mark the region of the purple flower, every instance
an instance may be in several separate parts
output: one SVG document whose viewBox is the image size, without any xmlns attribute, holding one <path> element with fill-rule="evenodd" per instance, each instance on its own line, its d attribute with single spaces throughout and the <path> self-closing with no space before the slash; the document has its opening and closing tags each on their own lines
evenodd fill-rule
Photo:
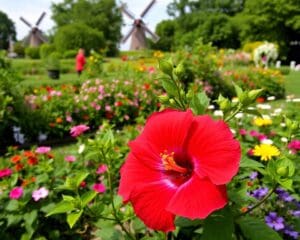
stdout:
<svg viewBox="0 0 300 240">
<path fill-rule="evenodd" d="M 254 171 L 255 172 L 251 172 L 250 177 L 251 180 L 253 180 L 257 178 L 258 174 L 258 172 Z"/>
<path fill-rule="evenodd" d="M 300 217 L 300 210 L 295 210 L 293 211 L 292 209 L 291 214 L 296 217 Z"/>
<path fill-rule="evenodd" d="M 285 202 L 292 202 L 294 199 L 289 193 L 281 188 L 277 188 L 276 191 L 277 194 L 280 199 Z"/>
<path fill-rule="evenodd" d="M 293 239 L 298 239 L 299 235 L 300 234 L 296 231 L 294 231 L 293 227 L 289 226 L 286 226 L 284 229 L 284 233 Z"/>
<path fill-rule="evenodd" d="M 249 194 L 252 196 L 257 199 L 261 199 L 262 198 L 268 193 L 269 189 L 266 187 L 261 187 L 263 188 L 259 188 L 255 190 L 253 190 L 252 194 Z"/>
<path fill-rule="evenodd" d="M 265 221 L 267 225 L 277 231 L 280 230 L 284 229 L 284 219 L 281 217 L 277 216 L 277 213 L 275 212 L 270 212 L 268 216 L 265 216 Z"/>
</svg>

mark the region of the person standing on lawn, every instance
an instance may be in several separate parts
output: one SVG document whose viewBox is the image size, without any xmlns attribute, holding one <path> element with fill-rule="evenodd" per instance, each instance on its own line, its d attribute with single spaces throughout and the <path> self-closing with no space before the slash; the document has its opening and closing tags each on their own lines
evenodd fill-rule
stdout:
<svg viewBox="0 0 300 240">
<path fill-rule="evenodd" d="M 79 78 L 84 68 L 84 66 L 86 63 L 84 52 L 84 49 L 80 48 L 76 56 L 76 70 L 78 74 Z"/>
</svg>

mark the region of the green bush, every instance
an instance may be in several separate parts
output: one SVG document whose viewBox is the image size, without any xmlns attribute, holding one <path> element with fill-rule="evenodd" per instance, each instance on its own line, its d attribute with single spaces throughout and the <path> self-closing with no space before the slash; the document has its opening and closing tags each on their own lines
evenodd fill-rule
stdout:
<svg viewBox="0 0 300 240">
<path fill-rule="evenodd" d="M 64 52 L 63 56 L 65 59 L 74 58 L 75 58 L 75 57 L 77 54 L 78 50 L 68 50 Z"/>
<path fill-rule="evenodd" d="M 25 48 L 22 42 L 16 42 L 14 45 L 14 51 L 17 55 L 19 57 L 24 57 L 25 55 Z"/>
<path fill-rule="evenodd" d="M 45 66 L 47 70 L 59 70 L 60 68 L 60 60 L 59 58 L 60 54 L 56 52 L 54 52 L 50 54 L 45 60 Z"/>
<path fill-rule="evenodd" d="M 52 44 L 45 43 L 40 46 L 40 50 L 39 53 L 41 58 L 43 59 L 47 57 L 52 53 L 55 51 L 55 46 Z"/>
<path fill-rule="evenodd" d="M 88 52 L 92 49 L 98 50 L 105 47 L 105 41 L 102 32 L 95 30 L 84 24 L 80 23 L 74 23 L 62 27 L 58 29 L 57 33 L 54 38 L 55 47 L 58 51 L 62 53 L 68 50 L 72 50 L 76 49 L 83 48 Z"/>
<path fill-rule="evenodd" d="M 25 49 L 25 55 L 27 58 L 34 59 L 39 59 L 40 57 L 40 48 L 38 47 L 28 47 L 26 48 Z"/>
</svg>

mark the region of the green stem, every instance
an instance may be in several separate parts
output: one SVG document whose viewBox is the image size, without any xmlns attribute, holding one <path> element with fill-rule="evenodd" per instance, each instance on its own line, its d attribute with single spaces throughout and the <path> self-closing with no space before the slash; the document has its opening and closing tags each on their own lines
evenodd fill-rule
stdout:
<svg viewBox="0 0 300 240">
<path fill-rule="evenodd" d="M 232 114 L 224 119 L 225 122 L 227 122 L 232 119 L 235 115 L 241 111 L 241 107 L 239 106 Z"/>
<path fill-rule="evenodd" d="M 277 187 L 277 183 L 272 189 L 262 200 L 258 202 L 251 208 L 250 208 L 246 211 L 238 215 L 237 218 L 238 218 L 247 214 L 251 212 L 258 207 L 268 199 L 275 191 Z"/>
<path fill-rule="evenodd" d="M 173 77 L 174 76 L 171 76 L 171 80 L 175 83 L 178 94 L 178 99 L 182 109 L 185 110 L 186 110 L 186 107 L 184 102 L 181 96 L 180 91 L 180 83 L 176 81 Z"/>
<path fill-rule="evenodd" d="M 105 153 L 104 154 L 103 149 L 101 149 L 102 156 L 104 160 L 108 165 L 109 166 L 107 172 L 108 177 L 108 181 L 111 203 L 113 211 L 113 215 L 115 219 L 115 221 L 119 224 L 122 229 L 130 239 L 135 240 L 135 238 L 125 227 L 120 219 L 119 219 L 117 210 L 114 203 L 114 194 L 112 184 L 111 168 L 110 162 L 108 161 L 107 161 Z"/>
</svg>

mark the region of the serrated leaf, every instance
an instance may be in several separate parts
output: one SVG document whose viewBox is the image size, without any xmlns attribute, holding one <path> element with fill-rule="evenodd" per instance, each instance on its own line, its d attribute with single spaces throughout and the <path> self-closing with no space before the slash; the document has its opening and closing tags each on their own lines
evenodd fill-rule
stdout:
<svg viewBox="0 0 300 240">
<path fill-rule="evenodd" d="M 96 197 L 97 193 L 96 191 L 90 191 L 85 193 L 81 196 L 82 206 L 84 207 Z"/>
<path fill-rule="evenodd" d="M 69 201 L 61 201 L 61 202 L 56 205 L 55 205 L 54 209 L 51 210 L 46 216 L 46 217 L 56 214 L 64 213 L 69 212 L 75 209 L 75 207 L 73 203 Z"/>
<path fill-rule="evenodd" d="M 259 219 L 254 218 L 254 217 L 247 216 L 245 217 L 238 219 L 238 223 L 246 239 L 251 240 L 282 240 L 282 239 L 277 232 L 276 232 L 265 224 L 265 222 Z"/>
<path fill-rule="evenodd" d="M 82 215 L 83 211 L 84 210 L 79 210 L 81 211 L 69 213 L 67 216 L 67 222 L 70 228 L 74 228 L 73 227 L 80 217 Z"/>
<path fill-rule="evenodd" d="M 234 226 L 233 219 L 230 207 L 226 207 L 214 213 L 204 220 L 203 231 L 203 235 L 201 239 L 202 240 L 214 240 L 218 239 L 227 240 L 231 240 L 233 239 L 232 234 L 233 236 Z"/>
<path fill-rule="evenodd" d="M 240 163 L 240 167 L 243 168 L 248 168 L 260 171 L 263 171 L 264 173 L 264 168 L 265 166 L 261 163 L 257 161 L 249 159 L 250 158 L 244 157 L 243 157 Z"/>
</svg>

